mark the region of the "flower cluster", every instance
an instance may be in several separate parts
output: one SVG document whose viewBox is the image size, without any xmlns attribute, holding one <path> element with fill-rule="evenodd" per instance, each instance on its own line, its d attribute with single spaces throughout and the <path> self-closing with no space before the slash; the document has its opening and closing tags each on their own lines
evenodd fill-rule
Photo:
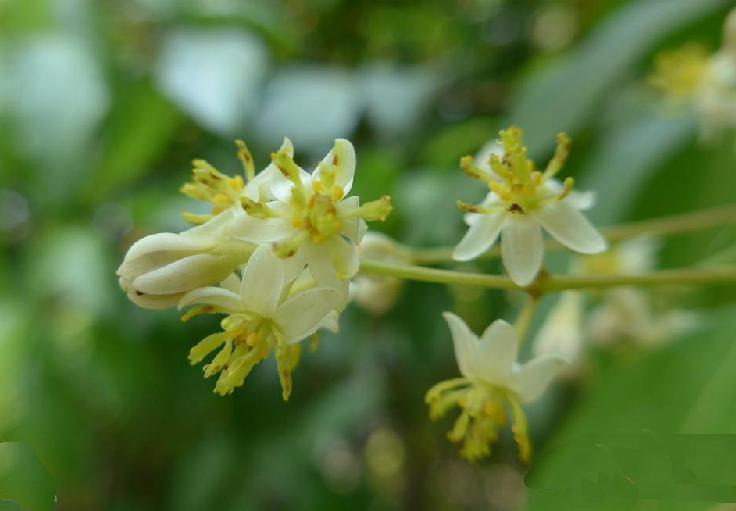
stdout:
<svg viewBox="0 0 736 511">
<path fill-rule="evenodd" d="M 464 261 L 476 258 L 492 246 L 500 235 L 503 264 L 516 285 L 525 286 L 531 284 L 541 270 L 544 253 L 542 228 L 564 245 L 577 252 L 589 254 L 605 251 L 606 242 L 579 211 L 592 206 L 592 195 L 573 192 L 573 179 L 568 177 L 562 183 L 554 178 L 565 163 L 569 150 L 569 139 L 563 134 L 559 134 L 556 152 L 544 171 L 536 170 L 533 162 L 528 159 L 521 128 L 511 128 L 500 132 L 500 142 L 486 151 L 487 161 L 475 162 L 472 156 L 462 158 L 460 164 L 467 175 L 486 184 L 490 191 L 479 205 L 458 202 L 459 207 L 466 212 L 465 219 L 470 228 L 453 252 L 455 260 Z"/>
<path fill-rule="evenodd" d="M 691 104 L 696 112 L 704 137 L 709 138 L 714 136 L 724 129 L 736 127 L 736 9 L 729 14 L 724 26 L 722 47 L 714 53 L 709 53 L 704 46 L 694 43 L 689 43 L 678 49 L 663 52 L 656 57 L 654 70 L 648 81 L 673 102 L 679 104 Z"/>
<path fill-rule="evenodd" d="M 349 279 L 357 273 L 359 264 L 358 246 L 366 230 L 366 221 L 385 219 L 391 210 L 390 197 L 360 205 L 358 197 L 348 196 L 353 180 L 356 162 L 354 149 L 350 141 L 339 139 L 310 175 L 295 163 L 293 145 L 287 138 L 264 171 L 256 174 L 252 156 L 244 142 L 237 141 L 238 156 L 244 168 L 244 176 L 226 176 L 208 163 L 200 160 L 194 161 L 193 180 L 181 189 L 186 196 L 211 204 L 211 211 L 206 215 L 185 213 L 184 218 L 195 226 L 181 233 L 159 233 L 144 237 L 130 248 L 118 271 L 120 285 L 134 303 L 144 308 L 193 307 L 183 316 L 183 320 L 202 313 L 224 314 L 220 332 L 208 336 L 192 349 L 189 358 L 193 365 L 200 362 L 216 350 L 220 350 L 204 367 L 205 377 L 220 373 L 214 391 L 225 396 L 242 384 L 253 367 L 273 352 L 277 361 L 284 399 L 288 399 L 291 389 L 291 372 L 299 360 L 299 342 L 323 328 L 336 330 L 338 316 L 347 304 Z"/>
<path fill-rule="evenodd" d="M 639 289 L 631 287 L 622 287 L 584 297 L 581 292 L 567 291 L 562 294 L 538 332 L 534 342 L 534 351 L 538 354 L 558 354 L 570 362 L 573 370 L 577 369 L 583 358 L 586 343 L 607 347 L 624 343 L 648 346 L 656 346 L 696 326 L 698 322 L 696 314 L 676 309 L 658 310 L 650 295 Z M 572 265 L 572 273 L 576 275 L 638 275 L 655 268 L 655 258 L 658 245 L 655 239 L 642 237 L 621 242 L 604 254 L 578 257 Z"/>
</svg>

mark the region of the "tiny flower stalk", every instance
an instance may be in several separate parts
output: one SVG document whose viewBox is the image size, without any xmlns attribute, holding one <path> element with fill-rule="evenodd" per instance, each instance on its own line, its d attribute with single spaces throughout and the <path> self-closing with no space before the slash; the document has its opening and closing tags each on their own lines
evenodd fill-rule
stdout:
<svg viewBox="0 0 736 511">
<path fill-rule="evenodd" d="M 559 134 L 556 152 L 544 171 L 536 170 L 533 162 L 528 159 L 521 128 L 512 128 L 500 131 L 500 144 L 492 148 L 487 163 L 477 164 L 470 155 L 461 159 L 460 166 L 468 176 L 480 181 L 488 187 L 489 193 L 484 201 L 476 205 L 458 202 L 460 209 L 466 212 L 465 219 L 470 228 L 453 252 L 453 258 L 460 261 L 474 259 L 489 249 L 500 235 L 503 263 L 513 281 L 522 287 L 532 283 L 541 269 L 544 254 L 542 228 L 567 247 L 580 253 L 596 253 L 605 250 L 607 243 L 578 210 L 586 209 L 592 205 L 592 196 L 573 192 L 573 180 L 569 177 L 561 183 L 555 179 L 568 156 L 570 141 L 564 134 Z"/>
<path fill-rule="evenodd" d="M 528 434 L 527 421 L 521 405 L 538 398 L 550 382 L 564 368 L 564 360 L 556 356 L 541 356 L 521 365 L 516 362 L 518 347 L 517 330 L 503 320 L 494 321 L 479 339 L 459 317 L 446 311 L 444 316 L 451 330 L 457 361 L 462 377 L 440 382 L 427 392 L 425 399 L 430 409 L 430 418 L 436 420 L 444 416 L 453 407 L 460 407 L 460 414 L 447 436 L 452 442 L 461 444 L 460 451 L 461 455 L 472 462 L 491 455 L 491 446 L 498 438 L 498 432 L 507 422 L 511 422 L 512 431 L 519 450 L 519 457 L 524 462 L 530 462 L 532 449 Z"/>
</svg>

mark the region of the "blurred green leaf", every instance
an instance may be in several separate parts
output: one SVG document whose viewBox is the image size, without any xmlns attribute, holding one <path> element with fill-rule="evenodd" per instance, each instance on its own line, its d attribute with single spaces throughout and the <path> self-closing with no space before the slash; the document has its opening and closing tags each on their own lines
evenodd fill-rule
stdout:
<svg viewBox="0 0 736 511">
<path fill-rule="evenodd" d="M 87 181 L 85 195 L 89 198 L 98 201 L 114 189 L 132 182 L 144 174 L 151 171 L 154 160 L 164 152 L 180 120 L 180 116 L 172 105 L 147 83 L 141 83 L 125 91 L 113 110 L 105 128 L 105 147 L 101 162 Z"/>
<path fill-rule="evenodd" d="M 656 112 L 646 111 L 616 125 L 609 130 L 602 133 L 598 142 L 587 155 L 582 171 L 579 189 L 596 191 L 597 202 L 587 215 L 597 225 L 607 225 L 624 220 L 639 198 L 638 192 L 669 157 L 691 138 L 695 132 L 693 120 L 689 117 L 665 117 Z"/>
<path fill-rule="evenodd" d="M 21 509 L 27 510 L 50 511 L 54 509 L 55 497 L 54 482 L 46 469 L 39 461 L 35 454 L 27 445 L 17 442 L 0 443 L 0 499 L 7 499 L 12 502 L 4 504 L 9 506 L 13 503 L 17 503 Z M 11 507 L 6 507 L 6 509 L 14 509 Z"/>
<path fill-rule="evenodd" d="M 601 453 L 589 453 L 585 456 L 573 456 L 568 447 L 592 438 L 606 439 L 624 433 L 639 435 L 648 431 L 654 438 L 673 433 L 705 434 L 722 433 L 736 434 L 730 404 L 736 397 L 736 347 L 733 336 L 735 325 L 732 311 L 723 311 L 704 320 L 704 330 L 680 339 L 661 350 L 648 352 L 636 357 L 615 361 L 604 358 L 599 360 L 599 369 L 584 396 L 569 410 L 567 418 L 560 429 L 548 443 L 554 449 L 540 453 L 530 479 L 533 490 L 573 488 L 576 493 L 582 481 L 595 477 L 603 460 Z M 570 509 L 571 499 L 563 503 L 545 497 L 542 493 L 533 491 L 529 509 Z M 643 451 L 638 454 L 639 463 L 645 463 L 653 453 Z M 706 509 L 709 505 L 704 502 L 677 509 Z M 711 459 L 712 463 L 728 466 L 730 455 L 721 460 Z M 586 509 L 616 509 L 603 503 L 601 498 L 598 506 Z M 662 473 L 665 480 L 672 474 Z"/>
</svg>

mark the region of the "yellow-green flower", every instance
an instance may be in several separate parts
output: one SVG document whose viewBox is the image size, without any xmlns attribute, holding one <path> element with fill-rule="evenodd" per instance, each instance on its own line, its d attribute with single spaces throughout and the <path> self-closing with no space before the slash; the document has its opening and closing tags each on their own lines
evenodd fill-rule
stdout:
<svg viewBox="0 0 736 511">
<path fill-rule="evenodd" d="M 233 274 L 218 287 L 206 287 L 190 291 L 181 298 L 179 308 L 196 304 L 182 319 L 201 313 L 223 313 L 228 315 L 221 323 L 223 331 L 206 337 L 190 351 L 189 358 L 192 364 L 198 363 L 215 350 L 220 350 L 204 367 L 205 377 L 220 373 L 214 390 L 221 395 L 227 395 L 242 384 L 254 366 L 267 357 L 271 351 L 275 353 L 284 400 L 288 399 L 292 388 L 291 372 L 299 360 L 299 342 L 313 334 L 321 327 L 335 327 L 335 311 L 342 311 L 346 301 L 346 294 L 333 288 L 310 285 L 298 280 L 289 280 L 282 261 L 273 254 L 269 246 L 263 245 L 255 251 L 242 271 L 242 279 Z"/>
<path fill-rule="evenodd" d="M 538 357 L 524 364 L 516 363 L 518 346 L 515 328 L 503 320 L 496 320 L 488 327 L 479 339 L 467 326 L 462 319 L 451 313 L 445 311 L 444 316 L 450 328 L 455 350 L 455 354 L 462 377 L 440 382 L 429 390 L 426 396 L 432 420 L 444 416 L 452 407 L 460 407 L 460 414 L 448 436 L 451 441 L 461 444 L 460 453 L 471 462 L 490 455 L 491 444 L 497 440 L 499 431 L 509 419 L 519 450 L 520 459 L 525 462 L 530 461 L 531 451 L 526 418 L 521 405 L 536 400 L 555 376 L 561 371 L 565 363 L 564 359 L 551 355 Z"/>
<path fill-rule="evenodd" d="M 527 150 L 523 143 L 523 131 L 517 128 L 500 131 L 501 145 L 489 149 L 490 157 L 486 164 L 475 165 L 472 155 L 461 159 L 461 167 L 469 176 L 486 184 L 490 191 L 482 204 L 474 205 L 459 202 L 458 205 L 467 213 L 465 220 L 470 227 L 453 252 L 453 258 L 462 261 L 474 259 L 491 247 L 500 235 L 503 264 L 514 282 L 522 286 L 531 284 L 541 268 L 544 254 L 542 228 L 569 249 L 582 253 L 596 253 L 606 250 L 606 242 L 579 211 L 592 206 L 592 196 L 572 193 L 573 181 L 569 177 L 561 184 L 554 178 L 566 160 L 570 142 L 564 134 L 559 135 L 556 153 L 543 172 L 535 170 L 534 163 L 527 158 Z"/>
<path fill-rule="evenodd" d="M 357 246 L 366 230 L 366 220 L 384 220 L 392 210 L 389 196 L 361 205 L 357 196 L 346 197 L 352 187 L 356 161 L 354 148 L 348 140 L 338 139 L 311 175 L 294 163 L 292 143 L 286 139 L 280 150 L 272 155 L 272 163 L 247 188 L 243 206 L 247 214 L 242 220 L 243 240 L 255 243 L 272 243 L 275 253 L 283 258 L 295 260 L 309 267 L 312 274 L 318 282 L 334 286 L 356 275 L 359 265 Z"/>
</svg>

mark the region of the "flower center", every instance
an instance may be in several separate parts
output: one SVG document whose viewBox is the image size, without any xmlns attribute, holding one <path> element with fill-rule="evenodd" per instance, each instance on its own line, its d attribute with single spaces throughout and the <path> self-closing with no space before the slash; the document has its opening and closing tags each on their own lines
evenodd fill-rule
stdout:
<svg viewBox="0 0 736 511">
<path fill-rule="evenodd" d="M 689 44 L 679 49 L 660 53 L 656 58 L 654 71 L 649 79 L 650 84 L 659 89 L 672 100 L 681 100 L 691 98 L 699 87 L 707 71 L 709 58 L 708 53 L 704 47 L 698 44 Z"/>
<path fill-rule="evenodd" d="M 551 191 L 547 183 L 562 167 L 569 153 L 569 139 L 563 134 L 559 134 L 555 154 L 543 173 L 535 169 L 534 164 L 527 156 L 527 150 L 523 143 L 523 133 L 521 129 L 513 127 L 500 132 L 501 142 L 504 148 L 504 153 L 502 158 L 495 154 L 490 155 L 489 163 L 493 173 L 491 174 L 474 165 L 472 155 L 461 158 L 460 166 L 470 177 L 484 182 L 500 201 L 500 204 L 488 207 L 459 203 L 460 208 L 470 212 L 486 214 L 504 210 L 513 214 L 527 214 L 540 208 L 552 200 L 561 200 L 569 194 L 573 186 L 573 178 L 568 178 L 564 181 L 562 191 Z"/>
<path fill-rule="evenodd" d="M 308 201 L 304 214 L 304 226 L 310 234 L 312 241 L 319 243 L 340 232 L 342 228 L 342 222 L 338 215 L 335 201 L 331 197 L 318 193 L 314 193 Z"/>
</svg>

